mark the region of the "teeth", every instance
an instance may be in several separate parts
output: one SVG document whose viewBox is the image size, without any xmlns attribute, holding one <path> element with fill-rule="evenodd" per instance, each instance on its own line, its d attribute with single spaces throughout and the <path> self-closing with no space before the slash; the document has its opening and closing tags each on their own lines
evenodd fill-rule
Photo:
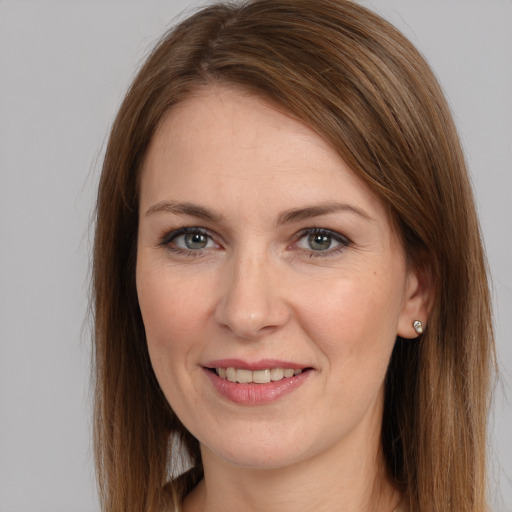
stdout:
<svg viewBox="0 0 512 512">
<path fill-rule="evenodd" d="M 265 370 L 261 370 L 252 372 L 252 381 L 255 383 L 268 383 L 271 381 L 270 370 L 266 369 Z"/>
<path fill-rule="evenodd" d="M 251 383 L 253 380 L 252 371 L 248 370 L 241 369 L 237 369 L 236 372 L 236 381 L 240 383 Z"/>
<path fill-rule="evenodd" d="M 237 380 L 236 378 L 237 374 L 237 370 L 234 368 L 231 367 L 226 369 L 226 379 L 232 382 L 236 382 Z"/>
<path fill-rule="evenodd" d="M 270 377 L 272 381 L 275 381 L 283 379 L 284 375 L 284 370 L 281 368 L 274 368 L 270 370 Z"/>
<path fill-rule="evenodd" d="M 216 368 L 215 371 L 217 375 L 231 382 L 236 382 L 244 384 L 252 383 L 263 384 L 273 381 L 278 381 L 284 378 L 289 378 L 301 374 L 303 369 L 278 368 L 274 368 L 254 371 L 229 367 L 227 368 Z"/>
</svg>

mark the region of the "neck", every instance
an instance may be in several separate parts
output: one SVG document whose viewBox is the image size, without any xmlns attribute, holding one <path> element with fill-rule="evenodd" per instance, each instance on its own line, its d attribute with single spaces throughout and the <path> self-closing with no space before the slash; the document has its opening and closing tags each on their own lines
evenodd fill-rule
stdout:
<svg viewBox="0 0 512 512">
<path fill-rule="evenodd" d="M 229 478 L 216 478 L 211 474 L 206 473 L 205 478 L 195 490 L 195 508 L 184 508 L 188 512 L 211 512 L 215 511 L 236 512 L 242 510 L 250 512 L 280 512 L 284 510 L 294 510 L 322 512 L 332 512 L 332 510 L 343 510 L 343 512 L 392 512 L 400 501 L 400 495 L 385 478 L 375 479 L 368 478 L 369 472 L 362 468 L 354 468 L 350 471 L 342 471 L 327 475 L 321 480 L 311 478 L 312 467 L 281 470 L 250 470 L 237 468 Z"/>
</svg>

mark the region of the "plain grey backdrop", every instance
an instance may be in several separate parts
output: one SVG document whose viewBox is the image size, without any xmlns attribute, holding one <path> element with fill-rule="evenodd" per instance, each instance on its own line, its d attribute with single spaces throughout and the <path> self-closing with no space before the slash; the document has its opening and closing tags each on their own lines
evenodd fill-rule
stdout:
<svg viewBox="0 0 512 512">
<path fill-rule="evenodd" d="M 90 512 L 99 510 L 95 488 L 91 445 L 90 336 L 86 321 L 92 229 L 90 219 L 106 135 L 129 81 L 156 39 L 179 13 L 202 3 L 183 0 L 97 0 L 0 0 L 0 473 L 0 512 Z M 398 26 L 422 51 L 436 71 L 449 99 L 463 141 L 475 189 L 494 285 L 497 339 L 501 372 L 489 442 L 492 456 L 492 493 L 496 512 L 512 511 L 512 346 L 509 327 L 512 310 L 512 205 L 512 0 L 362 0 L 363 4 L 373 8 Z"/>
</svg>

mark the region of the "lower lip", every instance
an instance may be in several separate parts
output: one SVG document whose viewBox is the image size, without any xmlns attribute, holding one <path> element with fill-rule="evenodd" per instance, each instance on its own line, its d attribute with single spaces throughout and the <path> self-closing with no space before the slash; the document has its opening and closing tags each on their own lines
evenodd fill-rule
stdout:
<svg viewBox="0 0 512 512">
<path fill-rule="evenodd" d="M 311 371 L 304 371 L 298 375 L 263 384 L 250 383 L 246 384 L 236 383 L 220 377 L 213 371 L 205 369 L 205 372 L 215 388 L 221 395 L 231 401 L 239 404 L 254 405 L 260 405 L 270 403 L 276 401 L 292 392 L 301 386 L 309 376 Z"/>
</svg>

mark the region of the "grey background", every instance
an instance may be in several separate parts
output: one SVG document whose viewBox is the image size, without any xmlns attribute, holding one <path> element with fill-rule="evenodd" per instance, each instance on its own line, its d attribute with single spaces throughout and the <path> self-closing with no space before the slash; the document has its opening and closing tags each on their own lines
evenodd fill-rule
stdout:
<svg viewBox="0 0 512 512">
<path fill-rule="evenodd" d="M 131 77 L 156 39 L 180 11 L 200 3 L 174 0 L 62 1 L 0 0 L 0 449 L 0 512 L 86 512 L 98 510 L 94 481 L 90 437 L 90 337 L 86 321 L 89 268 L 92 235 L 91 214 L 104 144 L 111 122 Z M 497 390 L 495 414 L 491 420 L 492 488 L 496 511 L 512 511 L 512 409 L 510 405 L 512 354 L 508 322 L 512 312 L 512 275 L 509 262 L 512 249 L 511 207 L 512 183 L 512 0 L 369 0 L 363 2 L 394 22 L 425 54 L 439 76 L 451 104 L 463 140 L 475 188 L 494 284 L 497 338 L 502 374 Z"/>
</svg>

